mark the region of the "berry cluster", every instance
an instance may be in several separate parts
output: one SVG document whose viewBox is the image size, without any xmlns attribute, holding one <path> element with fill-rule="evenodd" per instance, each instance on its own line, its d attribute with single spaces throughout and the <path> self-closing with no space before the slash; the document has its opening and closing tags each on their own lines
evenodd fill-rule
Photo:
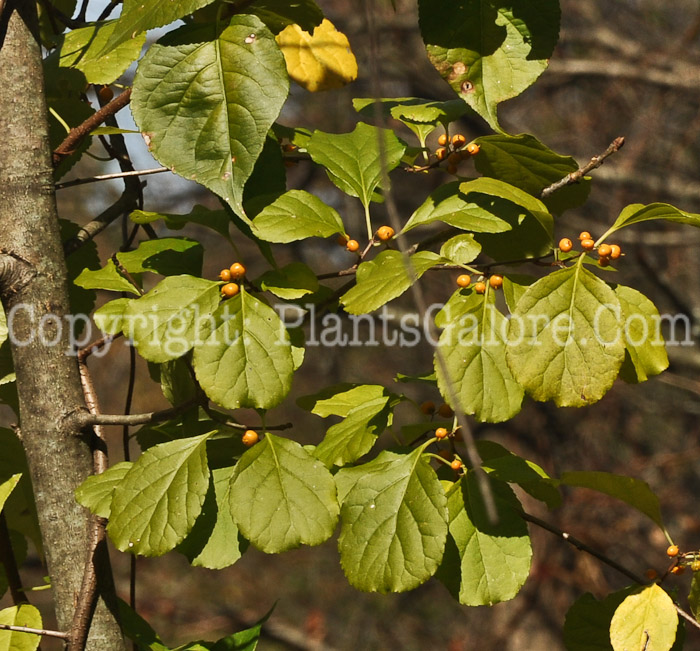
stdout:
<svg viewBox="0 0 700 651">
<path fill-rule="evenodd" d="M 622 253 L 621 247 L 616 244 L 602 244 L 598 246 L 599 264 L 602 267 L 608 266 L 611 260 L 615 260 L 621 257 Z M 582 231 L 578 237 L 581 248 L 585 251 L 591 251 L 595 249 L 595 242 L 588 231 Z M 564 238 L 559 241 L 559 247 L 560 251 L 567 253 L 573 249 L 574 245 L 571 239 Z"/>
<path fill-rule="evenodd" d="M 229 298 L 237 295 L 240 290 L 239 284 L 231 281 L 237 281 L 244 277 L 246 270 L 244 266 L 240 263 L 237 262 L 232 264 L 229 268 L 222 269 L 219 274 L 219 278 L 226 283 L 221 288 L 221 293 L 223 297 Z"/>
<path fill-rule="evenodd" d="M 439 148 L 435 151 L 435 155 L 438 161 L 447 160 L 447 171 L 451 174 L 456 174 L 458 165 L 461 161 L 469 158 L 477 154 L 480 150 L 480 146 L 476 143 L 472 142 L 467 145 L 466 138 L 461 134 L 455 134 L 450 141 L 448 134 L 442 134 L 438 140 Z"/>
<path fill-rule="evenodd" d="M 391 226 L 383 225 L 375 231 L 374 239 L 383 242 L 387 242 L 393 238 L 395 234 L 395 230 Z M 337 240 L 339 245 L 343 246 L 350 252 L 355 253 L 360 249 L 360 245 L 357 240 L 348 238 L 346 235 L 340 235 Z"/>
<path fill-rule="evenodd" d="M 497 274 L 493 274 L 488 277 L 488 284 L 495 290 L 501 288 L 503 284 L 503 277 Z M 471 276 L 467 274 L 461 274 L 456 280 L 456 284 L 461 288 L 465 288 L 471 286 Z M 479 294 L 484 294 L 486 290 L 486 279 L 477 281 L 474 285 L 474 291 Z"/>
</svg>

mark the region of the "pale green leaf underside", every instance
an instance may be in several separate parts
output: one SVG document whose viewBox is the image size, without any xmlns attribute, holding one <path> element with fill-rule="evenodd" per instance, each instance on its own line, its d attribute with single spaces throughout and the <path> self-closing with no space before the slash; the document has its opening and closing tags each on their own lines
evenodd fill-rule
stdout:
<svg viewBox="0 0 700 651">
<path fill-rule="evenodd" d="M 207 466 L 206 443 L 209 433 L 199 436 L 155 445 L 142 454 L 115 488 L 111 506 L 111 515 L 107 530 L 115 546 L 120 550 L 148 556 L 161 555 L 171 550 L 187 536 L 201 510 L 209 483 L 209 470 Z"/>
<path fill-rule="evenodd" d="M 205 340 L 209 335 L 210 317 L 217 308 L 220 300 L 219 283 L 191 276 L 184 275 L 167 277 L 143 297 L 130 301 L 125 310 L 123 326 L 125 335 L 133 340 L 140 355 L 151 362 L 162 363 L 182 356 L 196 344 Z"/>
<path fill-rule="evenodd" d="M 96 325 L 103 333 L 107 334 L 114 335 L 122 331 L 123 327 L 123 315 L 129 303 L 132 299 L 126 298 L 120 298 L 108 302 L 93 313 L 93 319 Z"/>
<path fill-rule="evenodd" d="M 375 259 L 361 264 L 357 272 L 357 284 L 341 297 L 341 302 L 349 314 L 360 314 L 372 312 L 391 300 L 401 295 L 428 270 L 444 261 L 441 257 L 431 252 L 423 251 L 410 256 L 411 272 L 407 270 L 402 253 L 394 250 L 386 250 L 379 254 Z"/>
<path fill-rule="evenodd" d="M 514 377 L 533 398 L 540 401 L 553 400 L 559 406 L 581 406 L 598 401 L 613 384 L 623 360 L 625 350 L 619 302 L 614 292 L 608 285 L 578 264 L 550 274 L 531 285 L 517 303 L 508 327 L 507 360 Z"/>
<path fill-rule="evenodd" d="M 450 396 L 448 382 L 452 386 L 465 413 L 473 415 L 481 422 L 501 422 L 511 418 L 520 411 L 524 393 L 522 388 L 514 378 L 506 361 L 506 343 L 504 339 L 506 317 L 488 300 L 473 298 L 470 302 L 472 307 L 469 311 L 457 315 L 455 319 L 447 323 L 439 341 L 439 348 L 447 367 L 447 378 L 444 374 L 436 352 L 434 364 L 439 388 L 443 396 Z"/>
<path fill-rule="evenodd" d="M 380 129 L 364 123 L 359 123 L 352 132 L 344 134 L 334 134 L 318 131 L 314 132 L 308 144 L 308 151 L 314 161 L 325 167 L 331 180 L 343 191 L 359 198 L 365 207 L 369 206 L 374 191 L 382 180 L 382 162 L 386 167 L 386 173 L 398 166 L 406 147 L 389 129 Z M 380 149 L 380 142 L 383 142 L 383 157 Z"/>
<path fill-rule="evenodd" d="M 89 476 L 76 490 L 75 495 L 78 502 L 96 515 L 103 518 L 109 518 L 111 509 L 111 502 L 115 488 L 123 479 L 134 463 L 124 461 L 111 466 L 101 474 Z"/>
<path fill-rule="evenodd" d="M 338 509 L 335 484 L 332 476 L 322 463 L 314 458 L 297 443 L 268 433 L 263 440 L 244 454 L 235 467 L 229 492 L 229 506 L 234 520 L 244 536 L 260 549 L 268 553 L 277 553 L 304 545 L 319 545 L 331 536 L 337 523 Z"/>
<path fill-rule="evenodd" d="M 616 231 L 624 227 L 637 223 L 660 219 L 668 221 L 700 227 L 700 214 L 689 213 L 680 210 L 668 204 L 662 203 L 653 203 L 648 205 L 640 204 L 630 204 L 623 209 L 613 225 L 606 235 Z"/>
<path fill-rule="evenodd" d="M 333 415 L 347 417 L 352 410 L 366 402 L 381 398 L 386 390 L 380 385 L 363 385 L 341 384 L 326 388 L 317 394 L 302 397 L 298 401 L 299 406 L 323 418 Z"/>
<path fill-rule="evenodd" d="M 197 378 L 208 397 L 221 406 L 232 409 L 242 407 L 270 408 L 280 403 L 289 392 L 294 366 L 289 336 L 282 321 L 274 310 L 242 288 L 240 294 L 224 302 L 213 316 L 217 325 L 206 340 L 194 349 L 193 364 Z"/>
<path fill-rule="evenodd" d="M 674 644 L 678 623 L 678 617 L 673 600 L 659 585 L 652 584 L 637 594 L 628 596 L 617 608 L 610 624 L 610 639 L 614 651 L 642 650 L 647 651 L 669 651 Z"/>
<path fill-rule="evenodd" d="M 440 256 L 455 264 L 467 264 L 475 260 L 481 251 L 481 246 L 474 238 L 472 234 L 460 234 L 446 241 L 442 246 L 440 250 Z"/>
<path fill-rule="evenodd" d="M 142 60 L 135 76 L 131 107 L 136 123 L 147 138 L 151 152 L 157 160 L 185 178 L 195 180 L 219 195 L 242 218 L 245 214 L 242 207 L 243 188 L 263 147 L 268 132 L 286 99 L 289 85 L 284 60 L 272 34 L 256 16 L 240 15 L 233 18 L 230 25 L 216 40 L 167 46 L 153 45 Z"/>
<path fill-rule="evenodd" d="M 6 608 L 0 611 L 0 624 L 38 629 L 42 629 L 42 620 L 40 612 L 35 606 L 27 604 L 20 604 L 22 605 Z M 0 630 L 0 650 L 5 651 L 34 651 L 38 648 L 41 641 L 41 636 L 33 634 L 4 630 Z"/>
<path fill-rule="evenodd" d="M 260 279 L 260 288 L 286 300 L 294 300 L 313 293 L 319 289 L 319 283 L 316 274 L 306 264 L 299 262 L 294 262 L 281 268 L 266 272 Z"/>
<path fill-rule="evenodd" d="M 478 483 L 472 471 L 452 487 L 448 495 L 450 535 L 456 546 L 460 561 L 458 596 L 460 603 L 470 606 L 489 605 L 512 599 L 518 592 L 528 577 L 532 556 L 532 551 L 527 525 L 517 513 L 519 502 L 508 486 L 496 480 L 491 481 L 498 517 L 497 525 L 491 524 L 483 504 Z M 446 578 L 445 583 L 457 593 L 457 586 L 452 582 L 458 577 Z"/>
<path fill-rule="evenodd" d="M 334 234 L 346 232 L 341 219 L 337 211 L 312 194 L 302 190 L 290 190 L 281 196 L 261 211 L 253 221 L 253 231 L 255 235 L 268 242 L 286 243 L 312 237 L 328 237 Z"/>
<path fill-rule="evenodd" d="M 363 591 L 376 592 L 398 592 L 410 590 L 422 584 L 435 573 L 442 557 L 447 533 L 447 511 L 444 491 L 434 471 L 423 457 L 422 448 L 386 463 L 381 455 L 374 461 L 351 470 L 357 479 L 344 500 L 341 512 L 342 527 L 339 542 L 342 567 L 351 585 Z"/>
<path fill-rule="evenodd" d="M 16 473 L 11 476 L 5 481 L 0 484 L 0 512 L 1 512 L 7 499 L 12 492 L 19 481 L 21 477 L 21 473 Z"/>
</svg>

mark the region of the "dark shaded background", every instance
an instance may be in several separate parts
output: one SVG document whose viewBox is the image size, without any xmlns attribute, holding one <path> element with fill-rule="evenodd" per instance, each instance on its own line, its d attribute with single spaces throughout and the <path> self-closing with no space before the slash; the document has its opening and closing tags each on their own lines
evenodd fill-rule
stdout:
<svg viewBox="0 0 700 651">
<path fill-rule="evenodd" d="M 319 547 L 269 557 L 251 548 L 235 566 L 219 572 L 191 568 L 178 554 L 138 561 L 138 609 L 172 646 L 197 637 L 214 639 L 256 620 L 279 600 L 261 649 L 548 650 L 562 649 L 561 629 L 568 606 L 586 590 L 600 597 L 627 584 L 623 577 L 543 531 L 531 528 L 535 551 L 531 577 L 515 600 L 489 608 L 461 608 L 436 580 L 403 595 L 367 595 L 350 588 L 341 572 L 334 539 Z M 501 125 L 511 133 L 529 132 L 560 153 L 572 155 L 583 165 L 618 136 L 626 136 L 626 147 L 595 172 L 589 203 L 558 218 L 556 236 L 574 237 L 582 228 L 600 236 L 626 204 L 666 201 L 690 212 L 700 212 L 698 157 L 700 150 L 700 6 L 693 0 L 660 3 L 652 0 L 562 0 L 562 36 L 549 68 L 532 88 L 500 108 Z M 618 382 L 600 403 L 579 411 L 526 401 L 522 414 L 506 424 L 477 426 L 476 436 L 492 439 L 538 463 L 554 475 L 573 469 L 614 472 L 646 480 L 660 498 L 669 529 L 683 551 L 700 548 L 700 517 L 697 509 L 700 393 L 698 334 L 700 311 L 700 233 L 691 228 L 656 222 L 624 230 L 617 237 L 626 254 L 618 279 L 650 295 L 661 312 L 686 314 L 692 324 L 692 346 L 670 348 L 671 367 L 665 374 L 637 387 Z M 651 566 L 662 573 L 667 565 L 665 538 L 646 518 L 620 503 L 585 490 L 566 491 L 564 506 L 551 514 L 524 495 L 525 508 L 576 535 L 639 574 Z M 341 381 L 379 383 L 393 388 L 395 372 L 420 373 L 431 368 L 431 349 L 357 347 L 341 349 L 308 348 L 304 366 L 296 376 L 291 398 L 269 417 L 269 421 L 294 421 L 293 437 L 318 443 L 327 425 L 294 406 L 297 397 Z M 415 0 L 397 0 L 396 14 L 388 1 L 369 0 L 379 29 L 379 76 L 383 95 L 451 99 L 454 94 L 427 61 L 418 30 Z M 360 66 L 360 78 L 346 89 L 311 95 L 295 86 L 280 121 L 339 133 L 351 130 L 358 119 L 350 99 L 371 95 L 368 33 L 360 3 L 343 0 L 318 0 L 328 17 L 348 36 Z M 146 209 L 186 213 L 194 202 L 216 207 L 216 199 L 198 186 L 164 175 L 148 177 Z M 104 412 L 122 412 L 130 357 L 123 345 L 116 345 L 105 359 L 91 361 Z M 306 188 L 334 205 L 361 235 L 364 230 L 360 202 L 343 196 L 328 181 L 323 171 L 303 162 L 289 171 L 289 186 Z M 82 224 L 119 196 L 120 184 L 64 189 L 59 195 L 61 214 Z M 352 258 L 332 240 L 278 248 L 282 261 L 303 260 L 320 272 L 348 267 Z M 407 219 L 441 177 L 396 173 L 391 178 L 402 219 Z M 205 245 L 205 273 L 212 277 L 233 261 L 232 251 L 203 228 L 184 231 Z M 167 403 L 139 360 L 134 411 L 150 411 Z M 430 273 L 421 281 L 430 301 L 443 302 L 453 292 L 454 272 Z M 267 269 L 261 258 L 243 237 L 237 241 L 252 278 Z M 112 554 L 121 596 L 128 595 L 128 557 Z M 122 240 L 117 224 L 99 239 L 103 262 Z M 152 167 L 139 136 L 127 136 L 138 168 Z M 490 132 L 483 121 L 464 121 L 458 129 L 470 139 Z M 435 391 L 422 387 L 401 385 L 416 400 L 441 400 Z M 667 580 L 669 587 L 678 587 L 682 605 L 691 579 L 686 575 Z M 96 173 L 95 162 L 86 160 L 65 178 Z M 38 584 L 42 571 L 36 562 L 24 574 L 27 584 Z M 400 407 L 398 424 L 419 418 L 411 406 Z M 112 461 L 120 460 L 120 431 L 112 430 Z M 700 648 L 700 635 L 690 630 L 686 649 Z M 397 126 L 400 135 L 413 144 L 411 134 Z M 375 224 L 382 223 L 382 207 L 376 207 Z M 410 299 L 396 305 L 411 311 Z"/>
</svg>

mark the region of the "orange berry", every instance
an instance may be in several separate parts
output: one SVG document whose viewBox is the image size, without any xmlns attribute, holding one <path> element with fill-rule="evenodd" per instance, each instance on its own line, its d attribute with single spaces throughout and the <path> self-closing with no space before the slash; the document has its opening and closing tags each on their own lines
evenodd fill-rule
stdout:
<svg viewBox="0 0 700 651">
<path fill-rule="evenodd" d="M 456 279 L 456 283 L 459 287 L 464 288 L 468 287 L 471 283 L 471 276 L 467 274 L 462 274 Z"/>
<path fill-rule="evenodd" d="M 444 402 L 438 409 L 438 413 L 441 417 L 445 418 L 449 418 L 453 417 L 454 413 L 451 407 Z"/>
<path fill-rule="evenodd" d="M 432 415 L 436 409 L 434 401 L 426 401 L 421 404 L 420 409 L 423 414 L 428 415 Z"/>
<path fill-rule="evenodd" d="M 581 240 L 581 246 L 583 249 L 588 251 L 593 250 L 593 249 L 595 245 L 594 239 L 586 238 Z"/>
<path fill-rule="evenodd" d="M 446 158 L 448 151 L 445 147 L 439 147 L 435 152 L 437 159 L 441 161 L 442 160 Z"/>
<path fill-rule="evenodd" d="M 283 151 L 288 152 L 293 152 L 298 150 L 298 146 L 295 145 L 290 143 L 282 146 Z"/>
<path fill-rule="evenodd" d="M 463 147 L 466 143 L 466 138 L 461 134 L 457 134 L 452 137 L 452 143 L 453 147 L 458 148 L 459 148 Z"/>
<path fill-rule="evenodd" d="M 103 86 L 98 90 L 97 94 L 101 102 L 105 104 L 112 100 L 114 96 L 113 90 L 108 86 Z"/>
<path fill-rule="evenodd" d="M 606 256 L 601 256 L 598 261 L 599 266 L 601 267 L 605 267 L 609 266 L 610 262 L 610 258 Z"/>
<path fill-rule="evenodd" d="M 616 244 L 609 245 L 611 250 L 610 255 L 611 259 L 618 259 L 621 255 L 621 248 L 620 246 Z"/>
<path fill-rule="evenodd" d="M 228 283 L 221 288 L 221 292 L 223 296 L 230 297 L 236 296 L 239 292 L 240 289 L 238 284 L 234 283 Z"/>
<path fill-rule="evenodd" d="M 444 133 L 439 136 L 438 140 L 438 144 L 444 147 L 444 146 L 448 144 L 449 139 L 447 134 L 445 133 Z"/>
<path fill-rule="evenodd" d="M 466 150 L 469 154 L 473 156 L 479 153 L 480 149 L 480 145 L 476 143 L 471 143 L 467 146 Z"/>
<path fill-rule="evenodd" d="M 654 580 L 658 577 L 658 573 L 654 569 L 650 568 L 651 569 L 646 570 L 645 575 L 649 580 Z"/>
<path fill-rule="evenodd" d="M 503 283 L 503 277 L 500 275 L 495 274 L 491 276 L 490 275 L 489 282 L 490 286 L 494 289 L 498 289 L 502 287 Z"/>
<path fill-rule="evenodd" d="M 387 241 L 394 237 L 395 232 L 393 227 L 384 225 L 378 229 L 376 234 L 379 240 L 383 241 Z"/>
<path fill-rule="evenodd" d="M 455 458 L 451 463 L 451 467 L 454 471 L 458 471 L 462 468 L 462 463 L 459 459 Z"/>
<path fill-rule="evenodd" d="M 572 250 L 573 246 L 573 242 L 568 238 L 564 238 L 559 241 L 559 249 L 563 252 L 568 252 Z"/>
<path fill-rule="evenodd" d="M 224 281 L 225 282 L 229 282 L 231 279 L 231 273 L 229 269 L 222 269 L 219 275 L 220 280 Z"/>
<path fill-rule="evenodd" d="M 351 239 L 347 241 L 346 245 L 346 249 L 351 252 L 357 252 L 360 248 L 359 244 L 356 240 L 352 239 Z"/>
<path fill-rule="evenodd" d="M 676 545 L 671 545 L 666 549 L 666 554 L 670 557 L 674 557 L 678 556 L 679 552 L 679 547 Z"/>
<path fill-rule="evenodd" d="M 683 574 L 685 571 L 685 566 L 681 565 L 676 565 L 678 566 L 675 566 L 670 570 L 672 574 L 677 575 Z"/>
<path fill-rule="evenodd" d="M 584 231 L 579 234 L 578 239 L 581 240 L 587 239 L 591 239 L 591 235 L 589 232 L 585 231 Z"/>
<path fill-rule="evenodd" d="M 449 433 L 447 429 L 443 427 L 441 427 L 436 429 L 435 433 L 435 437 L 438 439 L 443 439 L 447 437 Z"/>
<path fill-rule="evenodd" d="M 479 294 L 484 294 L 486 290 L 486 283 L 482 281 L 480 281 L 474 284 L 474 291 Z"/>
<path fill-rule="evenodd" d="M 250 447 L 257 443 L 259 439 L 258 433 L 254 430 L 249 429 L 245 431 L 242 437 L 242 441 L 245 446 Z"/>
<path fill-rule="evenodd" d="M 457 166 L 453 164 L 449 164 L 447 167 L 447 172 L 452 175 L 456 175 L 457 171 Z"/>
<path fill-rule="evenodd" d="M 246 268 L 240 263 L 237 262 L 232 264 L 230 268 L 231 278 L 235 280 L 242 278 L 246 272 Z"/>
<path fill-rule="evenodd" d="M 447 158 L 448 163 L 453 165 L 457 165 L 461 162 L 462 158 L 460 153 L 456 152 L 452 152 Z"/>
<path fill-rule="evenodd" d="M 612 250 L 611 246 L 606 244 L 601 244 L 598 248 L 598 253 L 600 257 L 610 257 Z"/>
</svg>

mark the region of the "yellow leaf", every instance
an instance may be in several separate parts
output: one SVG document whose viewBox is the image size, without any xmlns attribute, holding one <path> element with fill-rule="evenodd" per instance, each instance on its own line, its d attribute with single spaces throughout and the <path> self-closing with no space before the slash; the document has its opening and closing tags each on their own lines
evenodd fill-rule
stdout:
<svg viewBox="0 0 700 651">
<path fill-rule="evenodd" d="M 290 25 L 277 35 L 276 39 L 284 55 L 289 76 L 300 85 L 310 92 L 339 88 L 357 79 L 357 62 L 345 34 L 336 30 L 333 24 L 325 18 L 322 23 L 314 29 L 313 34 L 304 31 L 296 24 Z"/>
</svg>

